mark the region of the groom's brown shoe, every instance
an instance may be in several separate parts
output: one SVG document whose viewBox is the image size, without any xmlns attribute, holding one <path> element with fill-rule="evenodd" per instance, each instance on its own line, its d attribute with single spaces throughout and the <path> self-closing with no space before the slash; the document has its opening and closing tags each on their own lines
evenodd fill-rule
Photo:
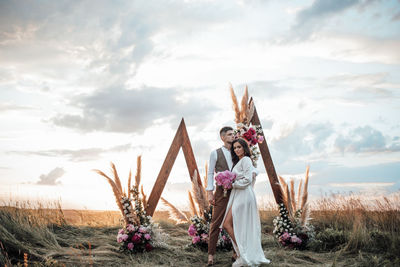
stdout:
<svg viewBox="0 0 400 267">
<path fill-rule="evenodd" d="M 231 258 L 231 261 L 234 262 L 235 262 L 237 258 L 237 254 L 234 252 Z"/>
</svg>

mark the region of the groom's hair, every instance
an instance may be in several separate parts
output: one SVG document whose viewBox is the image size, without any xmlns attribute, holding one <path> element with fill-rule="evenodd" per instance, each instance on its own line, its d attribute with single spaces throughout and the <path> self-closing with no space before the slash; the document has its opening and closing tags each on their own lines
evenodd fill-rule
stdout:
<svg viewBox="0 0 400 267">
<path fill-rule="evenodd" d="M 233 128 L 229 126 L 225 126 L 221 128 L 220 132 L 220 136 L 225 135 L 226 132 L 232 130 L 233 130 Z"/>
</svg>

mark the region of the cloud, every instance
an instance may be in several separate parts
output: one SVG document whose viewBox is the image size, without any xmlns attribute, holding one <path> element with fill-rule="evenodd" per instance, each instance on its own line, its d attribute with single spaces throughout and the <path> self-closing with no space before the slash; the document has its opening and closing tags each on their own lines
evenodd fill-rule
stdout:
<svg viewBox="0 0 400 267">
<path fill-rule="evenodd" d="M 227 7 L 224 3 L 212 2 L 204 3 L 200 2 L 170 1 L 166 4 L 161 4 L 157 1 L 133 1 L 113 3 L 106 1 L 97 1 L 95 5 L 90 1 L 71 2 L 67 1 L 54 1 L 37 3 L 31 2 L 7 1 L 0 1 L 0 61 L 7 66 L 13 66 L 12 74 L 22 76 L 34 72 L 43 80 L 68 78 L 78 80 L 80 86 L 85 83 L 107 83 L 112 84 L 124 82 L 134 77 L 138 69 L 149 56 L 166 56 L 162 46 L 157 46 L 155 40 L 157 36 L 165 36 L 169 39 L 174 40 L 185 37 L 205 31 L 214 25 L 218 25 L 236 13 L 234 7 Z"/>
<path fill-rule="evenodd" d="M 183 117 L 193 122 L 197 122 L 197 126 L 207 122 L 211 113 L 217 111 L 217 107 L 204 100 L 199 98 L 181 100 L 182 91 L 175 89 L 164 89 L 152 87 L 144 87 L 139 90 L 127 90 L 120 86 L 116 86 L 97 91 L 90 95 L 81 95 L 74 97 L 70 100 L 71 105 L 80 109 L 83 115 L 67 114 L 60 114 L 48 120 L 56 125 L 80 130 L 85 132 L 98 131 L 142 133 L 148 127 L 154 124 L 156 120 L 160 120 L 164 122 L 177 122 Z"/>
<path fill-rule="evenodd" d="M 47 174 L 44 174 L 40 175 L 39 179 L 41 179 L 35 184 L 42 185 L 54 185 L 61 184 L 61 182 L 56 180 L 61 177 L 65 174 L 64 168 L 57 167 L 51 171 Z"/>
<path fill-rule="evenodd" d="M 275 98 L 281 96 L 291 90 L 293 88 L 291 88 L 287 86 L 283 86 L 279 85 L 280 81 L 265 81 L 259 80 L 261 81 L 253 81 L 249 83 L 239 85 L 238 88 L 242 88 L 244 89 L 247 84 L 249 89 L 249 94 L 255 98 L 255 99 L 262 98 L 260 99 L 267 98 Z M 241 95 L 237 93 L 237 98 L 241 97 Z M 241 89 L 240 92 L 244 92 Z"/>
<path fill-rule="evenodd" d="M 307 7 L 302 9 L 298 12 L 296 16 L 296 20 L 295 24 L 291 27 L 289 37 L 287 38 L 298 40 L 304 40 L 309 38 L 313 33 L 321 28 L 325 25 L 325 21 L 344 12 L 345 11 L 354 7 L 358 7 L 359 12 L 363 12 L 368 6 L 378 0 L 345 0 L 341 1 L 329 0 L 315 0 L 311 5 Z"/>
<path fill-rule="evenodd" d="M 386 182 L 373 182 L 355 183 L 350 182 L 348 183 L 332 183 L 328 184 L 329 186 L 336 187 L 357 187 L 361 188 L 366 187 L 385 187 L 392 186 L 396 183 Z"/>
<path fill-rule="evenodd" d="M 400 19 L 400 12 L 399 12 L 394 15 L 393 16 L 391 20 L 394 21 L 399 21 Z"/>
<path fill-rule="evenodd" d="M 121 152 L 129 150 L 131 148 L 131 144 L 125 144 L 117 146 L 107 149 L 99 148 L 90 148 L 75 150 L 62 149 L 58 149 L 38 151 L 9 151 L 8 153 L 14 154 L 27 155 L 33 155 L 51 157 L 67 157 L 71 161 L 75 162 L 79 162 L 95 160 L 100 158 L 102 154 L 110 152 Z"/>
<path fill-rule="evenodd" d="M 326 142 L 330 136 L 334 133 L 334 130 L 332 124 L 328 122 L 324 122 L 320 123 L 311 123 L 304 125 L 297 125 L 281 130 L 281 135 L 271 140 L 271 148 L 279 152 L 280 155 L 285 155 L 286 159 L 291 157 L 288 155 L 295 155 L 299 156 L 313 153 L 315 151 L 323 151 L 327 146 Z"/>
<path fill-rule="evenodd" d="M 16 104 L 0 102 L 0 113 L 5 112 L 12 111 L 29 110 L 35 109 L 35 108 L 30 106 L 16 105 Z"/>
<path fill-rule="evenodd" d="M 341 134 L 335 139 L 334 146 L 336 150 L 342 153 L 347 152 L 359 153 L 378 152 L 395 152 L 400 151 L 400 142 L 395 138 L 393 138 L 392 142 L 388 142 L 386 137 L 380 131 L 375 129 L 370 126 L 366 126 L 362 127 L 358 127 L 353 129 L 347 134 Z"/>
</svg>

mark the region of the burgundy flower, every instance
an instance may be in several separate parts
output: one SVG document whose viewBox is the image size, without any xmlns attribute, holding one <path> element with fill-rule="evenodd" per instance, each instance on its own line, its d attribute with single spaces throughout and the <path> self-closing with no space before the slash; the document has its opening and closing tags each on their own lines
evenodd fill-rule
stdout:
<svg viewBox="0 0 400 267">
<path fill-rule="evenodd" d="M 135 234 L 132 238 L 132 242 L 136 244 L 139 243 L 140 243 L 141 239 L 141 237 L 137 234 Z"/>
<path fill-rule="evenodd" d="M 248 141 L 252 139 L 252 135 L 248 132 L 247 132 L 243 134 L 243 136 L 247 141 L 248 139 Z"/>
<path fill-rule="evenodd" d="M 147 251 L 151 251 L 153 248 L 151 244 L 149 243 L 148 242 L 145 246 L 145 250 Z"/>
<path fill-rule="evenodd" d="M 249 128 L 249 130 L 247 132 L 251 134 L 251 136 L 255 135 L 256 133 L 256 132 L 253 128 Z"/>
</svg>

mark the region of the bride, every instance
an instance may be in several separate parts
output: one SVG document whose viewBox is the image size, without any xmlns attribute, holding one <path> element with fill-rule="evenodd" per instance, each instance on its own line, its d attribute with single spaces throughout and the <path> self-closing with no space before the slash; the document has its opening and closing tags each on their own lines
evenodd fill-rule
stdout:
<svg viewBox="0 0 400 267">
<path fill-rule="evenodd" d="M 261 228 L 255 194 L 253 188 L 255 181 L 252 176 L 252 172 L 253 166 L 250 157 L 251 153 L 247 142 L 243 139 L 239 138 L 232 143 L 231 152 L 234 166 L 232 172 L 236 173 L 236 179 L 232 186 L 233 188 L 230 195 L 223 221 L 220 227 L 225 229 L 231 237 L 233 245 L 237 258 L 232 266 L 256 266 L 261 264 L 271 262 L 264 255 L 261 245 Z"/>
</svg>

